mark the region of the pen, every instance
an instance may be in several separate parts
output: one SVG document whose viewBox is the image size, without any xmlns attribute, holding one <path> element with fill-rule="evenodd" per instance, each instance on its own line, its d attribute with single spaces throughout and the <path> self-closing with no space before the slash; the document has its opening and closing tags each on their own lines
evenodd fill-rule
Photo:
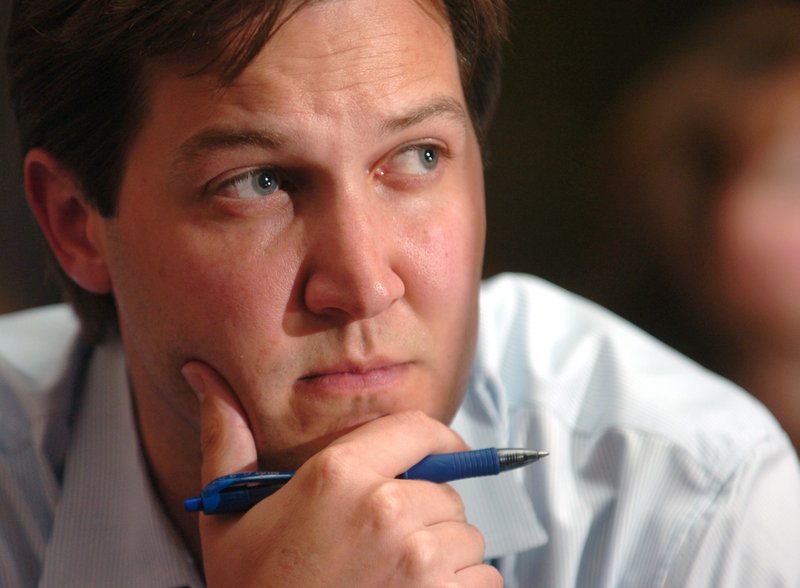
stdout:
<svg viewBox="0 0 800 588">
<path fill-rule="evenodd" d="M 429 455 L 397 478 L 423 480 L 435 482 L 448 482 L 467 478 L 494 475 L 530 464 L 548 455 L 547 452 L 524 449 L 506 449 L 487 448 L 477 450 Z M 200 496 L 190 498 L 184 501 L 185 509 L 190 512 L 201 511 L 206 514 L 222 514 L 246 511 L 260 501 L 277 491 L 292 478 L 294 472 L 275 472 L 253 471 L 225 475 L 210 482 L 201 492 Z"/>
</svg>

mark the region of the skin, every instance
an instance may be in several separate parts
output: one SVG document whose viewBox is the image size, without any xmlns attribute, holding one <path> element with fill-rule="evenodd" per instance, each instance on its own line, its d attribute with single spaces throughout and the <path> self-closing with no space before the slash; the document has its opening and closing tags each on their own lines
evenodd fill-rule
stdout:
<svg viewBox="0 0 800 588">
<path fill-rule="evenodd" d="M 747 111 L 743 131 L 748 148 L 741 168 L 729 183 L 724 193 L 716 221 L 717 256 L 720 261 L 719 280 L 720 290 L 729 292 L 725 296 L 730 312 L 754 331 L 760 331 L 787 344 L 797 344 L 800 333 L 800 197 L 800 105 L 800 74 L 793 71 L 772 81 L 756 94 Z"/>
<path fill-rule="evenodd" d="M 714 274 L 709 276 L 714 299 L 709 301 L 709 311 L 717 320 L 730 343 L 734 357 L 730 363 L 730 374 L 738 382 L 750 390 L 776 414 L 800 451 L 800 395 L 795 393 L 800 375 L 800 230 L 800 74 L 793 68 L 787 72 L 770 80 L 752 99 L 743 118 L 742 135 L 748 148 L 743 164 L 724 190 L 715 218 Z"/>
<path fill-rule="evenodd" d="M 149 115 L 131 144 L 115 218 L 105 219 L 84 205 L 76 182 L 44 152 L 31 152 L 25 166 L 32 205 L 64 269 L 88 290 L 115 294 L 142 442 L 164 506 L 204 568 L 209 585 L 262 585 L 280 576 L 284 585 L 493 585 L 501 581 L 495 569 L 482 565 L 483 538 L 465 522 L 461 500 L 448 486 L 395 480 L 395 476 L 430 453 L 463 449 L 464 444 L 447 426 L 461 402 L 474 349 L 485 224 L 481 160 L 477 138 L 468 116 L 449 27 L 430 7 L 410 0 L 379 5 L 369 0 L 336 0 L 304 8 L 285 24 L 232 86 L 221 89 L 213 74 L 187 77 L 194 64 L 153 63 L 148 72 Z M 182 501 L 216 476 L 254 467 L 300 470 L 292 483 L 242 517 L 200 517 L 183 512 Z"/>
</svg>

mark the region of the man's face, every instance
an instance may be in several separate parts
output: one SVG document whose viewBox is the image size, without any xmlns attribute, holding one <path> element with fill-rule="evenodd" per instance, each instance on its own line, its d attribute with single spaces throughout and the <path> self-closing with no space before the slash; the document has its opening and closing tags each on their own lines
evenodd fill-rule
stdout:
<svg viewBox="0 0 800 588">
<path fill-rule="evenodd" d="M 214 76 L 185 76 L 191 67 L 160 65 L 149 79 L 149 115 L 132 144 L 120 190 L 118 215 L 106 223 L 105 236 L 108 263 L 134 390 L 164 404 L 160 417 L 173 427 L 198 428 L 197 401 L 179 373 L 186 360 L 206 361 L 229 383 L 250 422 L 263 467 L 293 468 L 341 433 L 378 416 L 416 408 L 449 422 L 461 400 L 473 354 L 477 320 L 477 300 L 485 230 L 481 158 L 463 96 L 451 34 L 433 10 L 412 0 L 376 4 L 369 0 L 337 0 L 306 7 L 285 24 L 232 86 L 220 90 Z"/>
<path fill-rule="evenodd" d="M 764 337 L 774 345 L 797 346 L 800 330 L 800 73 L 794 69 L 766 83 L 755 96 L 742 120 L 743 136 L 747 149 L 743 163 L 726 187 L 715 218 L 716 256 L 710 281 L 715 288 L 708 305 L 716 310 L 734 335 L 745 335 L 751 348 L 754 334 Z"/>
</svg>

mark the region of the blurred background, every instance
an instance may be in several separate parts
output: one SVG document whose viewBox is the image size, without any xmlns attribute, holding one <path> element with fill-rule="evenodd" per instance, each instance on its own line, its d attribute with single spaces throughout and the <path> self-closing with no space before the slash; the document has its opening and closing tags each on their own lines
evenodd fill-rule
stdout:
<svg viewBox="0 0 800 588">
<path fill-rule="evenodd" d="M 506 55 L 503 93 L 490 138 L 490 164 L 486 176 L 490 228 L 486 256 L 486 276 L 503 271 L 522 271 L 536 274 L 592 297 L 594 288 L 586 271 L 602 235 L 596 220 L 605 205 L 593 185 L 593 159 L 608 110 L 626 84 L 647 69 L 683 30 L 709 12 L 733 2 L 718 0 L 608 0 L 511 0 L 512 16 L 511 42 Z M 44 274 L 44 246 L 21 194 L 20 160 L 13 121 L 8 107 L 5 65 L 3 61 L 0 134 L 0 313 L 57 300 L 57 290 Z M 4 40 L 10 2 L 1 2 L 0 23 Z"/>
<path fill-rule="evenodd" d="M 21 161 L 16 130 L 9 104 L 5 62 L 4 57 L 0 69 L 0 313 L 50 302 L 57 299 L 57 289 L 44 277 L 45 257 L 44 240 L 40 236 L 32 215 L 27 208 L 22 191 Z M 0 29 L 4 47 L 11 2 L 0 2 Z"/>
<path fill-rule="evenodd" d="M 612 110 L 631 84 L 645 75 L 672 50 L 673 44 L 695 26 L 736 2 L 719 0 L 610 0 L 602 3 L 589 0 L 511 0 L 513 19 L 510 47 L 506 55 L 503 93 L 490 140 L 490 165 L 486 174 L 489 229 L 486 263 L 487 275 L 508 270 L 531 272 L 593 298 L 596 276 L 590 270 L 606 229 L 597 223 L 607 206 L 598 182 L 597 157 Z"/>
</svg>

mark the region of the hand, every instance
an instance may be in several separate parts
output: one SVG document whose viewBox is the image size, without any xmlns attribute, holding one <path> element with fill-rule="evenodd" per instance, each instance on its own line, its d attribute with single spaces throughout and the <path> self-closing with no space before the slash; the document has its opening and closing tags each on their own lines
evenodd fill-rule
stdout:
<svg viewBox="0 0 800 588">
<path fill-rule="evenodd" d="M 462 500 L 449 485 L 394 478 L 429 454 L 465 450 L 464 442 L 449 428 L 423 414 L 410 412 L 383 417 L 346 434 L 308 460 L 286 486 L 242 515 L 200 515 L 200 530 L 205 578 L 210 588 L 236 586 L 403 586 L 502 586 L 502 579 L 496 569 L 482 563 L 485 542 L 479 531 L 466 522 Z M 240 406 L 226 382 L 209 366 L 193 361 L 183 368 L 188 381 L 201 395 L 202 485 L 224 474 L 256 468 L 257 456 L 254 440 Z"/>
</svg>

